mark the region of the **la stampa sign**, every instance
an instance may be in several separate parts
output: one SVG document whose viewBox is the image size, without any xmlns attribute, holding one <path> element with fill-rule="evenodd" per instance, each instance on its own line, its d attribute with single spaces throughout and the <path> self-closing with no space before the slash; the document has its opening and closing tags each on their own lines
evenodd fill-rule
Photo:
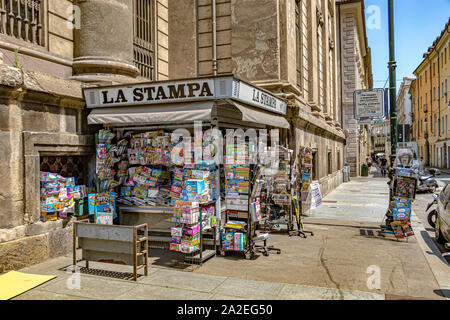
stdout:
<svg viewBox="0 0 450 320">
<path fill-rule="evenodd" d="M 205 78 L 162 82 L 156 83 L 146 83 L 121 86 L 99 87 L 85 88 L 83 91 L 86 102 L 88 108 L 98 108 L 155 104 L 168 103 L 175 103 L 227 98 L 239 101 L 260 108 L 285 115 L 287 106 L 286 102 L 267 91 L 230 76 L 224 77 Z"/>
</svg>

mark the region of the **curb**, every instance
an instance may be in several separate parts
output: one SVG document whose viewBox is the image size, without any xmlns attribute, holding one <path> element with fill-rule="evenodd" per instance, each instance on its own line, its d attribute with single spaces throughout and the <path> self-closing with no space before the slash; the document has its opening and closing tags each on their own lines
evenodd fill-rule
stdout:
<svg viewBox="0 0 450 320">
<path fill-rule="evenodd" d="M 450 266 L 445 259 L 441 257 L 441 253 L 437 246 L 431 239 L 425 239 L 423 235 L 426 234 L 428 237 L 428 233 L 424 228 L 423 224 L 417 216 L 414 211 L 412 211 L 411 218 L 411 225 L 412 227 L 419 246 L 443 294 L 447 300 L 450 300 L 450 275 L 449 268 Z M 432 254 L 428 254 L 431 249 Z"/>
</svg>

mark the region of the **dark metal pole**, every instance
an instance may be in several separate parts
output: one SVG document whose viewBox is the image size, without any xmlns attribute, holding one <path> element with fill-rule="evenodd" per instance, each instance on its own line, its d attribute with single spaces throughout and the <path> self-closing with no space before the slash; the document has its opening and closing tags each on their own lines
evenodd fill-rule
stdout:
<svg viewBox="0 0 450 320">
<path fill-rule="evenodd" d="M 395 159 L 397 150 L 398 134 L 397 121 L 396 98 L 396 69 L 395 52 L 394 29 L 394 0 L 388 0 L 389 27 L 389 59 L 388 66 L 389 70 L 390 88 L 390 114 L 391 136 L 391 166 L 393 166 Z"/>
</svg>

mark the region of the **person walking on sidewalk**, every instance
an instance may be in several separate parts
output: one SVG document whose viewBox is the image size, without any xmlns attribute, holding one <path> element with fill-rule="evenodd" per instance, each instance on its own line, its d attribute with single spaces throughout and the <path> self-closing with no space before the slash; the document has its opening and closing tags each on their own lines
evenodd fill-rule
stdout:
<svg viewBox="0 0 450 320">
<path fill-rule="evenodd" d="M 370 169 L 373 161 L 371 156 L 367 156 L 366 161 L 369 168 L 370 171 Z"/>
<path fill-rule="evenodd" d="M 380 160 L 381 173 L 383 177 L 386 177 L 387 171 L 387 160 L 383 155 Z"/>
</svg>

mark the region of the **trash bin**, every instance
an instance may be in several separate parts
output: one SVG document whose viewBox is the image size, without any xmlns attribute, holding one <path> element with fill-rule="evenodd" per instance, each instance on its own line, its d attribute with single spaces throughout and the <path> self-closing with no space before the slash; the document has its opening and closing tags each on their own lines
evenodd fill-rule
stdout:
<svg viewBox="0 0 450 320">
<path fill-rule="evenodd" d="M 368 166 L 367 164 L 364 164 L 362 165 L 361 176 L 366 177 L 368 177 L 368 171 L 369 173 Z"/>
<path fill-rule="evenodd" d="M 348 182 L 349 180 L 350 170 L 350 166 L 346 165 L 345 167 L 344 165 L 343 174 L 344 182 Z"/>
</svg>

